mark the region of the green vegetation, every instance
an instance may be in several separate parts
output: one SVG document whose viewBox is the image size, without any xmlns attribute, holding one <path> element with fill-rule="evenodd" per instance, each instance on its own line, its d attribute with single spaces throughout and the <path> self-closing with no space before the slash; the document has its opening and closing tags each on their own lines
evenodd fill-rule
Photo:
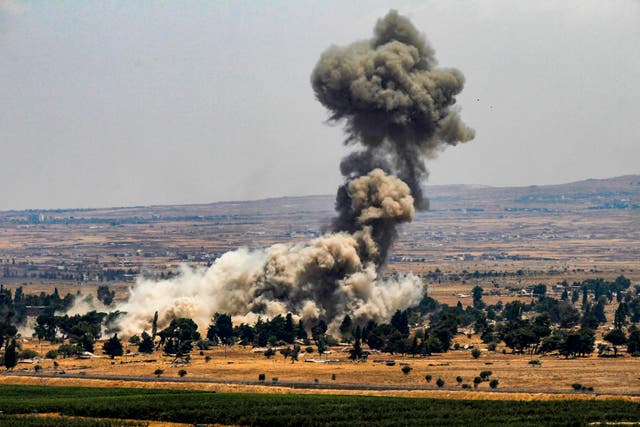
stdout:
<svg viewBox="0 0 640 427">
<path fill-rule="evenodd" d="M 640 419 L 640 404 L 620 400 L 584 401 L 475 401 L 358 396 L 318 395 L 232 394 L 177 390 L 24 386 L 2 385 L 0 389 L 0 409 L 9 420 L 13 414 L 43 413 L 58 412 L 65 416 L 170 421 L 192 423 L 215 423 L 236 425 L 285 426 L 326 425 L 346 426 L 357 425 L 379 426 L 402 425 L 410 426 L 439 425 L 477 425 L 481 419 L 482 425 L 521 426 L 558 425 L 584 425 L 588 423 L 630 421 Z M 109 426 L 122 424 L 88 420 L 75 420 L 64 425 L 79 426 Z M 1 425 L 53 425 L 49 424 L 9 424 L 0 419 Z"/>
<path fill-rule="evenodd" d="M 60 417 L 43 417 L 27 415 L 4 415 L 0 414 L 0 425 L 6 427 L 58 427 L 63 425 L 67 427 L 140 427 L 147 426 L 149 423 L 143 422 L 112 420 L 107 420 L 80 418 Z"/>
</svg>

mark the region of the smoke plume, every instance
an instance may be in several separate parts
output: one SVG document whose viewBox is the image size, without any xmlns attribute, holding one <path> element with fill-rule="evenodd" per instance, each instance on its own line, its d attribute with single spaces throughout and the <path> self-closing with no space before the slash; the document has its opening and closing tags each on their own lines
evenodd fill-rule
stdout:
<svg viewBox="0 0 640 427">
<path fill-rule="evenodd" d="M 311 81 L 316 97 L 331 112 L 330 121 L 343 122 L 347 133 L 346 144 L 361 144 L 365 150 L 353 154 L 343 161 L 341 170 L 347 182 L 338 191 L 336 207 L 339 214 L 333 223 L 333 231 L 352 231 L 356 226 L 351 201 L 346 190 L 351 181 L 378 167 L 397 176 L 407 184 L 411 191 L 416 209 L 426 209 L 428 204 L 423 195 L 420 184 L 428 175 L 422 156 L 432 156 L 441 148 L 474 139 L 474 131 L 463 123 L 454 104 L 464 85 L 464 76 L 457 69 L 438 69 L 434 51 L 407 18 L 401 16 L 394 10 L 376 23 L 373 39 L 342 47 L 332 47 L 323 53 L 312 74 Z M 373 235 L 380 246 L 381 257 L 378 262 L 383 261 L 395 236 L 395 222 L 382 221 L 374 225 Z"/>
<path fill-rule="evenodd" d="M 131 290 L 129 300 L 116 308 L 127 314 L 120 319 L 120 327 L 126 335 L 148 329 L 155 310 L 160 313 L 159 323 L 161 327 L 175 317 L 190 317 L 203 326 L 208 324 L 214 311 L 232 314 L 234 322 L 253 322 L 260 316 L 269 317 L 290 312 L 306 321 L 323 318 L 334 331 L 346 313 L 359 322 L 369 320 L 387 320 L 397 310 L 416 305 L 424 294 L 424 287 L 418 277 L 410 274 L 388 278 L 382 277 L 379 270 L 385 261 L 400 224 L 411 221 L 417 209 L 427 208 L 419 183 L 428 175 L 423 157 L 433 155 L 441 148 L 473 139 L 474 131 L 463 124 L 455 107 L 455 96 L 463 89 L 464 77 L 458 70 L 437 68 L 433 49 L 407 19 L 393 11 L 376 23 L 373 39 L 344 47 L 333 47 L 324 52 L 312 73 L 311 82 L 317 98 L 330 112 L 330 120 L 344 123 L 347 144 L 358 144 L 360 148 L 343 159 L 340 168 L 345 180 L 338 190 L 336 201 L 337 215 L 324 235 L 304 243 L 275 245 L 263 250 L 240 249 L 224 254 L 207 269 L 183 267 L 178 277 L 156 282 L 141 277 Z"/>
</svg>

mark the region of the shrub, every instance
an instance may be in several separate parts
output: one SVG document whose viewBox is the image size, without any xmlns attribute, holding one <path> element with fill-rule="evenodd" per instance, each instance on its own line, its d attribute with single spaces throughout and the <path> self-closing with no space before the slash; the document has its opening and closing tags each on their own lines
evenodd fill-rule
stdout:
<svg viewBox="0 0 640 427">
<path fill-rule="evenodd" d="M 473 381 L 474 385 L 474 387 L 477 387 L 483 380 L 480 376 L 476 376 Z"/>
<path fill-rule="evenodd" d="M 35 365 L 34 367 L 34 371 L 37 373 L 43 368 L 39 365 Z"/>
<path fill-rule="evenodd" d="M 459 383 L 459 384 L 463 382 L 463 378 L 461 376 L 457 376 L 456 379 L 457 383 Z"/>
<path fill-rule="evenodd" d="M 207 363 L 211 360 L 211 356 L 207 355 L 206 357 L 205 355 L 205 362 Z"/>
<path fill-rule="evenodd" d="M 455 350 L 459 350 L 460 348 L 460 344 L 456 342 L 457 343 L 454 343 L 453 349 Z"/>
<path fill-rule="evenodd" d="M 57 358 L 59 354 L 58 351 L 54 350 L 50 350 L 45 354 L 45 358 L 48 359 L 55 359 Z"/>
<path fill-rule="evenodd" d="M 314 350 L 313 347 L 309 346 L 307 347 L 306 347 L 305 351 L 310 354 L 313 353 Z"/>
<path fill-rule="evenodd" d="M 187 371 L 183 369 L 180 369 L 178 372 L 178 374 L 181 378 L 187 375 Z"/>
<path fill-rule="evenodd" d="M 462 384 L 462 388 L 465 389 L 471 389 L 471 386 L 470 385 L 465 383 L 466 384 Z"/>
<path fill-rule="evenodd" d="M 488 344 L 487 348 L 488 350 L 493 352 L 497 350 L 496 349 L 497 346 L 495 342 L 492 342 Z"/>
<path fill-rule="evenodd" d="M 318 378 L 314 378 L 314 382 L 317 383 L 319 382 Z"/>
<path fill-rule="evenodd" d="M 436 382 L 436 385 L 441 388 L 442 387 L 445 385 L 445 381 L 441 378 L 438 378 Z"/>
<path fill-rule="evenodd" d="M 159 378 L 164 372 L 163 370 L 158 368 L 159 369 L 157 369 L 152 373 L 157 377 Z"/>
<path fill-rule="evenodd" d="M 258 380 L 262 382 L 265 381 L 266 377 L 267 376 L 263 373 L 262 373 L 258 375 Z"/>
<path fill-rule="evenodd" d="M 571 385 L 574 390 L 577 391 L 581 390 L 582 389 L 582 385 L 579 383 L 575 383 Z"/>
<path fill-rule="evenodd" d="M 471 352 L 471 354 L 474 359 L 478 359 L 480 357 L 481 353 L 479 349 L 474 348 Z"/>
<path fill-rule="evenodd" d="M 336 373 L 332 374 L 331 378 L 334 382 L 336 379 L 336 374 L 334 374 Z"/>
<path fill-rule="evenodd" d="M 23 350 L 25 351 L 20 352 L 18 358 L 21 359 L 32 359 L 39 356 L 39 355 L 36 351 L 29 349 Z"/>
<path fill-rule="evenodd" d="M 265 357 L 270 358 L 275 355 L 275 350 L 274 350 L 271 348 L 269 348 L 263 353 Z"/>
<path fill-rule="evenodd" d="M 496 379 L 492 379 L 489 383 L 490 388 L 495 389 L 496 389 L 499 383 L 500 382 Z"/>
<path fill-rule="evenodd" d="M 541 360 L 536 358 L 537 359 L 532 359 L 527 363 L 533 366 L 540 366 L 542 365 L 542 361 Z"/>
<path fill-rule="evenodd" d="M 483 381 L 487 381 L 490 376 L 492 375 L 492 371 L 485 370 L 480 372 L 480 377 L 481 377 Z"/>
<path fill-rule="evenodd" d="M 425 376 L 425 380 L 429 383 L 430 383 L 432 379 L 432 375 L 428 374 Z"/>
<path fill-rule="evenodd" d="M 401 368 L 401 369 L 404 375 L 408 375 L 411 372 L 412 368 L 410 366 L 406 365 Z"/>
<path fill-rule="evenodd" d="M 278 382 L 278 378 L 277 377 L 273 377 L 272 380 L 273 383 L 277 383 Z"/>
</svg>

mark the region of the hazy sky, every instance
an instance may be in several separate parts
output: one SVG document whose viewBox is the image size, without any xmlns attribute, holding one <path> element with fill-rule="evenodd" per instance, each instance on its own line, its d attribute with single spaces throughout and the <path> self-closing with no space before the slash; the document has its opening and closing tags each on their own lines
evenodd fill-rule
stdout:
<svg viewBox="0 0 640 427">
<path fill-rule="evenodd" d="M 435 48 L 440 65 L 456 67 L 464 73 L 468 82 L 459 100 L 465 122 L 476 129 L 476 140 L 447 150 L 429 163 L 432 184 L 463 183 L 498 185 L 522 185 L 566 182 L 585 178 L 640 173 L 640 1 L 404 1 L 212 1 L 208 2 L 82 1 L 36 2 L 0 0 L 0 209 L 111 206 L 200 202 L 277 196 L 333 193 L 340 180 L 338 162 L 345 152 L 341 127 L 325 125 L 327 113 L 314 98 L 308 78 L 319 56 L 330 44 L 345 44 L 371 36 L 374 23 L 392 7 L 411 18 Z"/>
</svg>

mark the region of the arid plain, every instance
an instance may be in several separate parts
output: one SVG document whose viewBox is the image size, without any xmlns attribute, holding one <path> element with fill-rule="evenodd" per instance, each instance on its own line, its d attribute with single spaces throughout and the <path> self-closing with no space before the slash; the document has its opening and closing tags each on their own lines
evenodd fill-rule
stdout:
<svg viewBox="0 0 640 427">
<path fill-rule="evenodd" d="M 486 304 L 531 299 L 526 287 L 540 283 L 546 284 L 550 295 L 560 292 L 555 284 L 593 278 L 613 279 L 623 273 L 636 286 L 640 281 L 640 175 L 554 186 L 503 188 L 472 186 L 437 186 L 425 188 L 432 206 L 403 228 L 383 272 L 413 272 L 422 276 L 430 296 L 442 303 L 470 305 L 472 287 L 482 286 Z M 568 359 L 554 354 L 538 356 L 502 354 L 503 345 L 491 352 L 472 331 L 462 331 L 454 340 L 461 349 L 426 357 L 372 354 L 366 362 L 349 362 L 344 346 L 331 347 L 331 354 L 309 353 L 293 364 L 277 353 L 271 360 L 247 346 L 194 351 L 189 365 L 176 364 L 158 351 L 152 355 L 136 355 L 133 345 L 130 353 L 118 358 L 66 359 L 39 361 L 41 378 L 33 376 L 35 363 L 20 363 L 15 371 L 31 376 L 0 376 L 2 382 L 104 385 L 104 380 L 94 379 L 106 375 L 132 378 L 107 380 L 114 384 L 277 392 L 321 392 L 356 393 L 496 398 L 516 398 L 567 397 L 574 382 L 593 387 L 598 395 L 640 395 L 640 359 L 624 354 L 617 359 L 592 357 Z M 281 242 L 305 240 L 317 235 L 333 214 L 333 196 L 302 197 L 182 206 L 158 206 L 110 209 L 0 212 L 0 283 L 12 289 L 22 286 L 25 293 L 50 292 L 57 287 L 61 296 L 69 292 L 95 295 L 98 285 L 106 285 L 116 290 L 116 300 L 125 300 L 138 275 L 170 277 L 180 263 L 208 266 L 224 252 L 241 247 L 258 248 Z M 462 390 L 455 377 L 469 383 L 484 369 L 501 381 L 496 394 L 484 382 L 475 390 Z M 32 348 L 42 354 L 52 347 L 31 337 L 26 329 L 22 331 L 23 348 Z M 288 388 L 287 383 L 308 383 L 306 390 Z M 305 359 L 332 359 L 333 363 L 305 363 Z M 470 356 L 471 347 L 482 349 L 478 360 Z M 407 389 L 375 390 L 375 386 L 393 386 Z M 258 375 L 264 373 L 268 386 L 257 383 Z M 532 356 L 541 359 L 541 366 L 529 365 Z M 394 366 L 374 362 L 378 359 L 396 361 Z M 441 390 L 434 383 L 438 377 L 446 382 Z M 574 397 L 596 398 L 596 394 L 573 394 Z M 413 369 L 406 375 L 400 369 L 405 363 Z M 177 375 L 180 369 L 188 371 L 183 380 Z M 156 368 L 164 371 L 157 383 Z M 606 314 L 612 320 L 614 306 Z M 199 378 L 216 383 L 197 382 Z M 340 386 L 357 383 L 360 387 Z"/>
</svg>

